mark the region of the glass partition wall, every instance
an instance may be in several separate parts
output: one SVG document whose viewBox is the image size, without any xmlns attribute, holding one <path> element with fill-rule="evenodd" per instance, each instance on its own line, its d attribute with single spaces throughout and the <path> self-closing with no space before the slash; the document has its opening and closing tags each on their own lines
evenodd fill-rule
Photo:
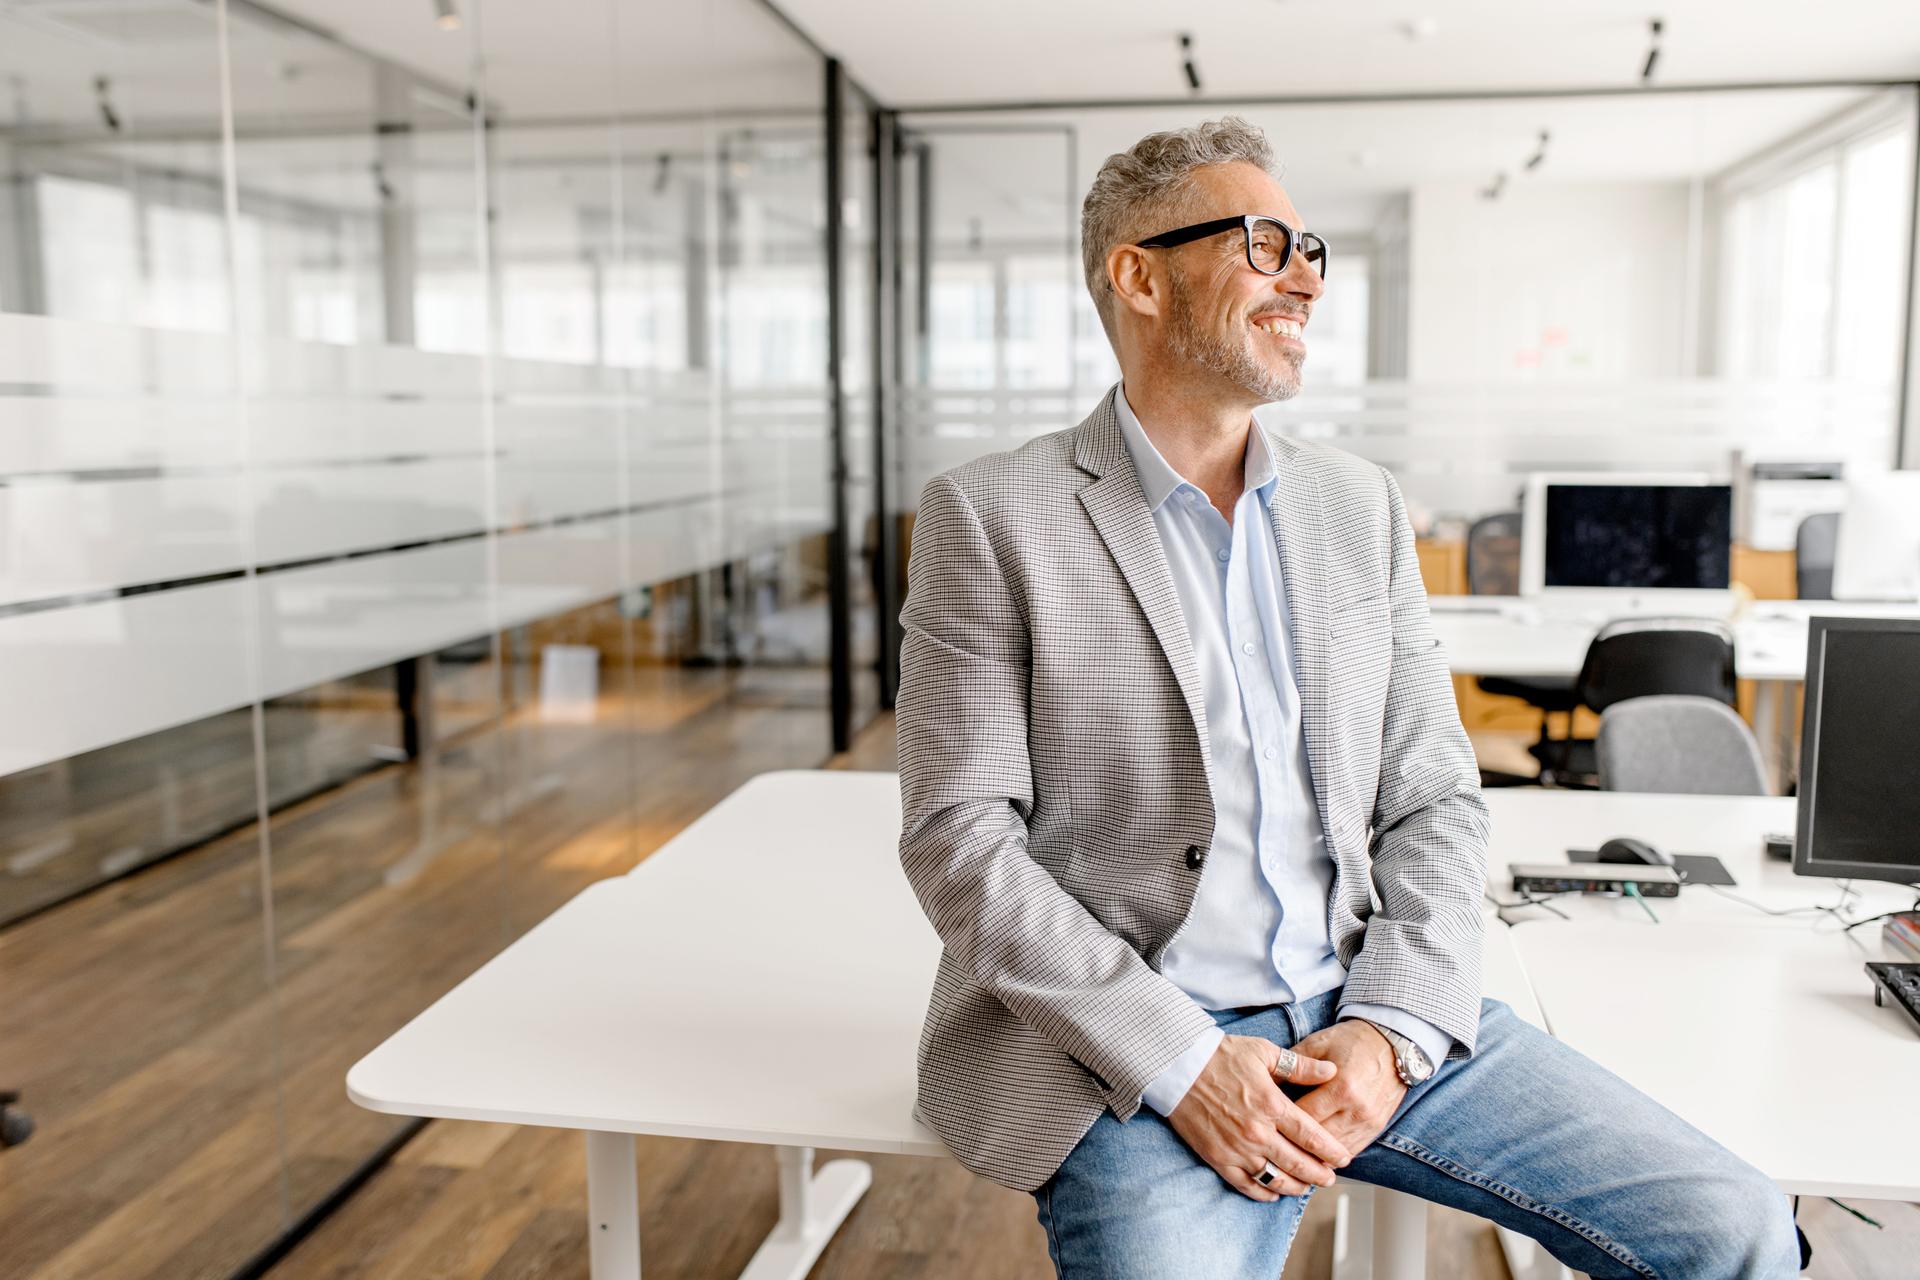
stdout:
<svg viewBox="0 0 1920 1280">
<path fill-rule="evenodd" d="M 880 276 L 876 108 L 841 71 L 831 132 L 828 61 L 756 0 L 703 0 L 697 21 L 661 28 L 612 0 L 570 5 L 566 24 L 519 0 L 460 3 L 455 28 L 431 20 L 377 55 L 282 12 L 231 1 L 172 7 L 165 32 L 96 6 L 8 8 L 0 20 L 0 522 L 0 699 L 11 711 L 0 758 L 0 1089 L 20 1089 L 38 1133 L 0 1156 L 0 1277 L 227 1277 L 243 1270 L 417 1127 L 350 1106 L 340 1083 L 350 1063 L 589 881 L 621 872 L 751 774 L 818 764 L 882 706 L 879 566 L 895 563 L 878 474 L 887 454 L 872 312 Z M 830 217 L 829 169 L 844 197 Z"/>
</svg>

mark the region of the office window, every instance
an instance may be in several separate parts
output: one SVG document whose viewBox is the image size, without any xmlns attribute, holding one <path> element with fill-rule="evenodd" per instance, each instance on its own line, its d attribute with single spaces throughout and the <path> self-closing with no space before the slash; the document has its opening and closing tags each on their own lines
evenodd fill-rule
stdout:
<svg viewBox="0 0 1920 1280">
<path fill-rule="evenodd" d="M 1912 147 L 1905 129 L 1891 129 L 1847 149 L 1840 170 L 1840 242 L 1834 281 L 1842 304 L 1836 314 L 1833 376 L 1849 380 L 1890 385 L 1898 375 L 1903 285 L 1900 255 L 1896 249 L 1903 237 Z"/>
<path fill-rule="evenodd" d="M 1065 387 L 1071 382 L 1072 290 L 1079 288 L 1061 254 L 1015 257 L 1007 259 L 1007 383 L 1012 388 Z"/>
<path fill-rule="evenodd" d="M 1904 231 L 1911 142 L 1907 124 L 1883 126 L 1802 157 L 1797 166 L 1733 194 L 1724 209 L 1721 372 L 1729 377 L 1799 380 L 1829 379 L 1885 387 L 1897 377 L 1905 258 Z"/>
<path fill-rule="evenodd" d="M 937 261 L 933 264 L 931 288 L 930 359 L 933 386 L 944 389 L 993 387 L 996 375 L 994 346 L 995 296 L 993 263 L 981 260 Z"/>
</svg>

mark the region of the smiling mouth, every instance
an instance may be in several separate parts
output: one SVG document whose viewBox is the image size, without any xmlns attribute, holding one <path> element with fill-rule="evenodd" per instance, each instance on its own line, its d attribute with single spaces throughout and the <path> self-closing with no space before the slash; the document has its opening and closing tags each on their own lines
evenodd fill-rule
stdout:
<svg viewBox="0 0 1920 1280">
<path fill-rule="evenodd" d="M 1268 316 L 1255 319 L 1252 323 L 1256 328 L 1273 335 L 1291 339 L 1297 342 L 1303 341 L 1303 322 L 1284 317 Z"/>
</svg>

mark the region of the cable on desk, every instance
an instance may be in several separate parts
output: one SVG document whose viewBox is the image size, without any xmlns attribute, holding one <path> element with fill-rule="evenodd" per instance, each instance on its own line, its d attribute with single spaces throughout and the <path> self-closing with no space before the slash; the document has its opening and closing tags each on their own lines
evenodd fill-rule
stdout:
<svg viewBox="0 0 1920 1280">
<path fill-rule="evenodd" d="M 1776 917 L 1809 914 L 1828 913 L 1840 918 L 1845 904 L 1845 898 L 1837 905 L 1807 905 L 1788 908 L 1771 908 L 1743 896 L 1731 892 L 1721 885 L 1707 885 L 1718 895 L 1767 915 Z"/>
<path fill-rule="evenodd" d="M 1622 888 L 1626 895 L 1637 901 L 1652 922 L 1656 924 L 1660 923 L 1659 919 L 1638 889 L 1637 885 L 1631 881 L 1623 882 Z"/>
<path fill-rule="evenodd" d="M 1885 912 L 1847 924 L 1841 932 L 1849 932 L 1863 925 L 1886 919 L 1896 915 L 1905 914 L 1909 911 L 1920 911 L 1920 897 L 1916 897 L 1914 905 L 1910 908 Z"/>
<path fill-rule="evenodd" d="M 1546 910 L 1564 920 L 1571 921 L 1571 917 L 1550 902 L 1539 896 L 1531 894 L 1523 894 L 1521 902 L 1503 902 L 1488 892 L 1482 896 L 1496 909 L 1496 916 L 1504 924 L 1512 925 L 1502 913 L 1507 910 L 1515 910 L 1527 907 L 1536 907 Z M 1573 891 L 1556 891 L 1554 896 Z"/>
</svg>

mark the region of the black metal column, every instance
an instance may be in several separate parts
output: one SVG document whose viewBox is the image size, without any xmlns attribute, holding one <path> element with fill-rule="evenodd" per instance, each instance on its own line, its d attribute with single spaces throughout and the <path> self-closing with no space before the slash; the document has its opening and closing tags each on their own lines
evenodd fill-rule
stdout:
<svg viewBox="0 0 1920 1280">
<path fill-rule="evenodd" d="M 876 411 L 873 457 L 877 527 L 873 572 L 878 644 L 880 707 L 891 710 L 895 704 L 899 680 L 899 655 L 903 636 L 899 621 L 899 536 L 897 471 L 902 428 L 900 351 L 901 295 L 900 139 L 897 115 L 882 110 L 874 114 L 874 197 L 876 244 L 873 266 L 873 389 Z"/>
<path fill-rule="evenodd" d="M 844 136 L 845 86 L 840 61 L 830 58 L 825 62 L 825 245 L 828 299 L 827 377 L 829 420 L 829 459 L 833 521 L 828 544 L 828 568 L 830 628 L 830 709 L 832 750 L 838 754 L 851 745 L 853 701 L 852 642 L 852 586 L 849 575 L 849 552 L 852 544 L 846 442 L 847 405 L 843 374 L 845 334 L 843 203 L 845 192 Z"/>
</svg>

